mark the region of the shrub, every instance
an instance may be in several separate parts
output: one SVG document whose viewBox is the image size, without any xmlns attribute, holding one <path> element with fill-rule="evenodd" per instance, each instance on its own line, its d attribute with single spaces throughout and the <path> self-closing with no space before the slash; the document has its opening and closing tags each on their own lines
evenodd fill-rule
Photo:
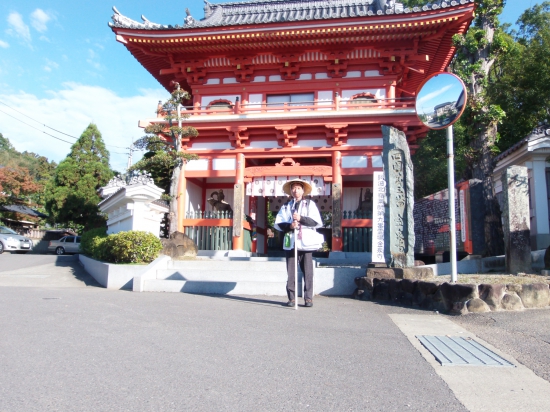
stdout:
<svg viewBox="0 0 550 412">
<path fill-rule="evenodd" d="M 102 260 L 104 260 L 115 263 L 150 263 L 157 257 L 162 249 L 162 245 L 160 241 L 156 236 L 149 232 L 139 231 L 127 231 L 110 235 L 98 243 L 97 248 L 104 255 Z"/>
<path fill-rule="evenodd" d="M 95 258 L 95 250 L 98 243 L 102 243 L 98 239 L 103 239 L 107 237 L 106 230 L 107 230 L 106 226 L 101 228 L 98 228 L 87 231 L 82 234 L 80 248 L 83 254 Z"/>
</svg>

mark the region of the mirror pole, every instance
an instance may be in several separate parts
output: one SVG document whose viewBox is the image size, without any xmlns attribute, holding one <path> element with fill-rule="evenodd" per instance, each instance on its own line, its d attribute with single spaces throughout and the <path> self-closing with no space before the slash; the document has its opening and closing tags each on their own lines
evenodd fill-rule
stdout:
<svg viewBox="0 0 550 412">
<path fill-rule="evenodd" d="M 455 187 L 454 164 L 453 132 L 453 126 L 451 125 L 446 129 L 447 135 L 448 179 L 449 201 L 449 222 L 450 244 L 451 281 L 453 283 L 457 283 L 456 238 L 455 204 Z"/>
</svg>

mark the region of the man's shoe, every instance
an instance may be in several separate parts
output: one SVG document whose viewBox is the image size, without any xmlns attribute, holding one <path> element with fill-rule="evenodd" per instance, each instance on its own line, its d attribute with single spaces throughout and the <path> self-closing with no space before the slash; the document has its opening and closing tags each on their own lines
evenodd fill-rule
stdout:
<svg viewBox="0 0 550 412">
<path fill-rule="evenodd" d="M 305 302 L 305 307 L 312 307 L 313 305 L 312 300 L 308 299 Z"/>
<path fill-rule="evenodd" d="M 295 305 L 295 301 L 288 301 L 286 305 L 286 306 L 290 307 L 294 307 Z"/>
</svg>

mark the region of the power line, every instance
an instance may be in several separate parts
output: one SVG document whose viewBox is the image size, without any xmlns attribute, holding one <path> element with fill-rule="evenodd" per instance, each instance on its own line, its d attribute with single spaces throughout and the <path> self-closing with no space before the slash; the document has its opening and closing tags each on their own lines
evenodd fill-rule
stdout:
<svg viewBox="0 0 550 412">
<path fill-rule="evenodd" d="M 0 110 L 0 112 L 1 112 L 14 119 L 26 125 L 31 128 L 43 133 L 56 139 L 72 145 L 74 142 L 64 140 L 44 131 L 37 128 L 22 120 L 17 118 L 2 110 Z M 109 152 L 111 153 L 125 155 L 128 153 L 113 152 Z M 35 120 L 33 119 L 31 118 L 31 120 Z"/>
<path fill-rule="evenodd" d="M 75 139 L 78 140 L 78 137 L 76 137 L 58 130 L 46 125 L 39 121 L 14 108 L 7 104 L 1 101 L 0 102 L 0 103 L 19 113 L 29 119 L 47 128 L 59 133 Z M 128 149 L 127 147 L 123 147 L 111 145 L 105 145 L 107 146 L 117 148 Z M 4 113 L 11 117 L 28 125 L 27 123 L 23 122 L 23 121 L 12 116 L 7 113 L 2 111 Z M 48 133 L 44 132 L 44 133 L 49 135 Z M 57 139 L 63 141 L 65 141 L 61 139 Z M 32 126 L 29 125 L 31 128 Z M 56 136 L 51 136 L 54 137 Z M 115 153 L 117 152 L 112 152 Z"/>
</svg>

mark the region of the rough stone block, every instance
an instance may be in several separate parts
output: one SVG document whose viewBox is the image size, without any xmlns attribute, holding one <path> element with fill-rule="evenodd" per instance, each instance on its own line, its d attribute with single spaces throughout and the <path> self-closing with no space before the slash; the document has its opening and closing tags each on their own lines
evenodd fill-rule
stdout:
<svg viewBox="0 0 550 412">
<path fill-rule="evenodd" d="M 408 268 L 403 268 L 402 271 L 403 275 L 402 276 L 403 279 L 415 279 L 417 280 L 422 279 L 426 280 L 427 279 L 434 279 L 433 269 L 430 267 L 410 267 Z"/>
<path fill-rule="evenodd" d="M 376 278 L 381 279 L 390 279 L 403 278 L 401 269 L 391 268 L 367 268 L 366 273 L 366 277 L 372 279 Z"/>
<path fill-rule="evenodd" d="M 490 310 L 489 306 L 482 300 L 478 298 L 473 298 L 468 301 L 466 305 L 468 311 L 474 313 L 478 313 L 489 312 Z"/>
<path fill-rule="evenodd" d="M 508 284 L 507 283 L 506 288 L 508 292 L 516 293 L 516 294 L 521 292 L 522 288 L 522 285 L 520 284 Z"/>
<path fill-rule="evenodd" d="M 373 279 L 371 278 L 362 277 L 359 283 L 359 287 L 360 289 L 372 291 L 373 287 Z"/>
<path fill-rule="evenodd" d="M 439 289 L 444 305 L 447 311 L 451 310 L 455 302 L 460 302 L 469 300 L 474 298 L 478 298 L 478 294 L 477 285 L 469 284 L 455 284 L 443 283 Z"/>
<path fill-rule="evenodd" d="M 401 281 L 396 279 L 389 279 L 385 282 L 388 284 L 388 290 L 389 296 L 391 301 L 397 301 L 400 294 L 402 292 L 401 287 Z"/>
<path fill-rule="evenodd" d="M 523 310 L 525 308 L 524 307 L 521 300 L 519 296 L 514 293 L 508 294 L 510 293 L 506 293 L 502 299 L 501 304 L 502 309 L 506 310 L 519 311 Z"/>
<path fill-rule="evenodd" d="M 409 293 L 414 293 L 415 287 L 417 282 L 409 279 L 405 279 L 401 281 L 401 288 L 404 292 Z"/>
<path fill-rule="evenodd" d="M 525 308 L 538 308 L 545 307 L 549 305 L 550 296 L 550 292 L 548 284 L 538 283 L 533 284 L 526 284 L 522 286 L 522 290 L 517 293 L 522 302 Z"/>
<path fill-rule="evenodd" d="M 424 295 L 431 295 L 435 293 L 439 287 L 439 284 L 432 282 L 431 282 L 420 281 L 416 282 L 416 289 L 420 290 Z"/>
<path fill-rule="evenodd" d="M 373 289 L 372 295 L 372 299 L 376 301 L 385 301 L 389 300 L 389 288 L 387 283 L 382 281 L 381 281 L 377 283 L 376 283 Z"/>
<path fill-rule="evenodd" d="M 450 312 L 451 314 L 456 315 L 464 315 L 468 313 L 468 310 L 466 302 L 455 302 Z"/>
<path fill-rule="evenodd" d="M 401 292 L 401 293 L 398 300 L 399 300 L 400 303 L 405 306 L 412 306 L 413 304 L 413 294 L 406 292 Z"/>
<path fill-rule="evenodd" d="M 372 291 L 368 290 L 364 290 L 364 292 L 361 296 L 361 300 L 365 301 L 369 301 L 372 300 Z"/>
<path fill-rule="evenodd" d="M 480 299 L 486 302 L 492 311 L 500 310 L 502 298 L 504 297 L 506 290 L 506 285 L 502 284 L 482 284 L 478 286 L 478 291 Z"/>
<path fill-rule="evenodd" d="M 182 259 L 188 257 L 193 257 L 197 256 L 198 251 L 198 247 L 193 241 L 193 240 L 183 233 L 179 232 L 173 232 L 168 239 L 163 239 L 161 240 L 163 247 L 162 254 L 169 256 L 174 260 Z"/>
</svg>

